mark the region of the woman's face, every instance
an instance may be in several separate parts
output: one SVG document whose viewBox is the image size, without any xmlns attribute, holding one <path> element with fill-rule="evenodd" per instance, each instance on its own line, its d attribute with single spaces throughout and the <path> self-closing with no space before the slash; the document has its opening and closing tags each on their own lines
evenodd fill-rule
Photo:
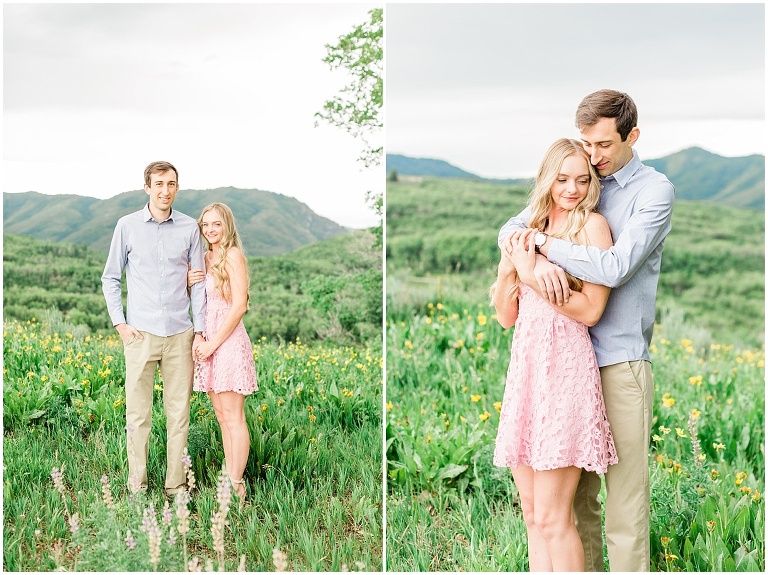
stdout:
<svg viewBox="0 0 768 575">
<path fill-rule="evenodd" d="M 586 158 L 580 155 L 574 154 L 566 157 L 556 178 L 551 187 L 552 199 L 555 207 L 567 211 L 572 210 L 586 197 L 590 182 L 590 173 Z"/>
<path fill-rule="evenodd" d="M 224 228 L 221 216 L 215 209 L 211 209 L 205 213 L 202 220 L 202 234 L 212 246 L 221 242 L 224 234 Z"/>
</svg>

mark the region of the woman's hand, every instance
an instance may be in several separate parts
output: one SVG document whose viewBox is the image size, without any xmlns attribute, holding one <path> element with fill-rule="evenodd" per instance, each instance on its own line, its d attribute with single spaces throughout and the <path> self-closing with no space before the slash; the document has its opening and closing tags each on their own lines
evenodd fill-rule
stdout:
<svg viewBox="0 0 768 575">
<path fill-rule="evenodd" d="M 195 346 L 193 350 L 193 355 L 196 360 L 201 361 L 205 361 L 215 352 L 216 348 L 212 342 L 207 341 L 203 341 Z"/>
<path fill-rule="evenodd" d="M 193 269 L 189 267 L 187 276 L 187 280 L 188 288 L 199 282 L 205 280 L 205 272 L 201 269 L 197 268 Z"/>
<path fill-rule="evenodd" d="M 536 256 L 534 238 L 536 233 L 540 230 L 533 228 L 515 231 L 509 238 L 508 255 L 514 265 L 521 280 L 526 283 L 526 278 L 532 278 L 535 265 L 535 258 Z"/>
</svg>

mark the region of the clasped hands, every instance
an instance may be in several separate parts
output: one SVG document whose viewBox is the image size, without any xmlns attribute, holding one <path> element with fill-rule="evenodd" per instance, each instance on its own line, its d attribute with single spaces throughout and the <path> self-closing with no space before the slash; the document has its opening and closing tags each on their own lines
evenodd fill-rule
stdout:
<svg viewBox="0 0 768 575">
<path fill-rule="evenodd" d="M 216 348 L 210 341 L 205 340 L 203 336 L 199 334 L 196 334 L 192 351 L 193 359 L 199 361 L 205 361 L 212 355 Z"/>
<path fill-rule="evenodd" d="M 548 261 L 546 257 L 541 255 L 537 258 L 534 241 L 535 235 L 539 230 L 534 227 L 515 231 L 501 241 L 502 261 L 507 259 L 507 263 L 513 265 L 519 277 L 521 282 L 535 289 L 538 287 L 539 294 L 550 302 L 559 305 L 568 302 L 571 292 L 566 274 L 562 268 Z"/>
</svg>

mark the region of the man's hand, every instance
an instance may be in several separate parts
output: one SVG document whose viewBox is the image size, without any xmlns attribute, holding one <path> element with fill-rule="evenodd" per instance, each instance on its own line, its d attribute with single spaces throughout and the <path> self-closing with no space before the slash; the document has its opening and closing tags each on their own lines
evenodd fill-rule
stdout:
<svg viewBox="0 0 768 575">
<path fill-rule="evenodd" d="M 543 257 L 537 259 L 536 266 L 534 270 L 534 276 L 542 295 L 548 299 L 550 303 L 557 303 L 558 306 L 568 302 L 571 292 L 565 271 L 557 265 L 550 262 Z"/>
<path fill-rule="evenodd" d="M 125 346 L 132 342 L 134 338 L 138 338 L 139 340 L 143 340 L 143 335 L 137 330 L 133 327 L 126 323 L 115 325 L 115 327 Z"/>
<path fill-rule="evenodd" d="M 538 230 L 531 228 L 524 230 L 518 230 L 509 235 L 502 243 L 502 250 L 505 256 L 511 258 L 516 265 L 519 276 L 522 282 L 533 287 L 537 285 L 542 296 L 551 302 L 560 305 L 568 302 L 571 292 L 566 275 L 563 269 L 547 260 L 545 256 L 535 257 L 534 235 Z"/>
<path fill-rule="evenodd" d="M 193 361 L 198 359 L 197 348 L 202 344 L 206 343 L 206 340 L 204 334 L 200 332 L 196 332 L 194 336 L 192 347 L 192 355 Z"/>
</svg>

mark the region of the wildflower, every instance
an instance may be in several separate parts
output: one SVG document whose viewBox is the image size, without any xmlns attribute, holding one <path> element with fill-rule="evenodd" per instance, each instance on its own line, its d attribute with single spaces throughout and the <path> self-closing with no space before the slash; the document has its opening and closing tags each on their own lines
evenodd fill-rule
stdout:
<svg viewBox="0 0 768 575">
<path fill-rule="evenodd" d="M 432 323 L 432 319 L 431 317 L 427 317 L 425 320 L 426 325 L 427 324 L 431 324 Z"/>
<path fill-rule="evenodd" d="M 462 423 L 466 423 L 467 421 L 467 420 L 464 416 L 460 416 L 460 420 Z"/>
<path fill-rule="evenodd" d="M 223 469 L 219 475 L 217 490 L 217 497 L 218 509 L 214 511 L 211 517 L 211 531 L 214 549 L 217 553 L 219 569 L 223 571 L 224 561 L 224 538 L 225 528 L 229 523 L 226 517 L 229 511 L 229 507 L 231 500 L 230 482 L 226 473 Z"/>
<path fill-rule="evenodd" d="M 134 550 L 137 545 L 137 543 L 130 530 L 128 530 L 126 536 L 125 541 L 126 545 L 129 550 Z"/>
<path fill-rule="evenodd" d="M 182 463 L 187 475 L 187 491 L 190 492 L 194 489 L 195 485 L 195 479 L 194 472 L 191 465 L 191 457 L 189 456 L 187 448 L 185 446 L 182 458 Z"/>
<path fill-rule="evenodd" d="M 493 405 L 496 411 L 499 412 L 501 411 L 502 404 L 500 401 L 496 401 Z"/>
<path fill-rule="evenodd" d="M 687 437 L 684 430 L 681 428 L 677 427 L 675 429 L 678 437 L 683 438 Z"/>
<path fill-rule="evenodd" d="M 752 501 L 757 502 L 759 502 L 761 498 L 761 495 L 757 489 L 755 489 L 753 494 L 752 497 Z"/>
<path fill-rule="evenodd" d="M 314 423 L 316 421 L 316 417 L 315 415 L 310 413 L 309 416 L 310 421 Z"/>
<path fill-rule="evenodd" d="M 670 540 L 670 538 L 665 536 L 662 536 L 660 539 L 661 542 L 663 547 L 666 548 L 668 547 Z"/>
<path fill-rule="evenodd" d="M 662 398 L 662 402 L 664 406 L 670 408 L 675 404 L 675 399 L 671 396 L 672 395 L 668 392 L 664 394 Z"/>
<path fill-rule="evenodd" d="M 70 516 L 68 521 L 70 528 L 71 533 L 74 534 L 79 530 L 79 520 L 78 513 L 76 512 Z"/>
<path fill-rule="evenodd" d="M 482 396 L 480 395 L 474 395 L 474 394 L 470 396 L 471 401 L 474 402 L 478 402 L 480 401 Z"/>
<path fill-rule="evenodd" d="M 52 470 L 51 474 L 54 484 L 56 488 L 63 497 L 65 496 L 65 488 L 63 484 L 62 473 L 63 467 L 61 471 L 57 468 L 55 466 Z"/>
<path fill-rule="evenodd" d="M 712 479 L 715 480 L 719 477 L 719 471 L 715 469 L 712 469 L 710 472 Z"/>
<path fill-rule="evenodd" d="M 711 401 L 713 400 L 713 396 L 708 394 L 709 395 L 705 396 L 705 400 L 707 401 Z"/>
<path fill-rule="evenodd" d="M 266 404 L 262 404 L 261 409 L 262 411 L 266 411 L 268 409 L 268 405 L 265 403 Z"/>
<path fill-rule="evenodd" d="M 707 528 L 709 532 L 714 532 L 716 525 L 715 521 L 706 521 Z"/>
<path fill-rule="evenodd" d="M 451 426 L 450 425 L 450 421 L 447 419 L 445 420 L 444 421 L 444 425 L 447 427 Z"/>
<path fill-rule="evenodd" d="M 166 500 L 163 507 L 162 512 L 162 521 L 163 525 L 167 527 L 171 524 L 172 518 L 173 517 L 168 500 Z"/>
<path fill-rule="evenodd" d="M 413 349 L 413 342 L 412 344 L 411 340 L 408 339 L 406 340 L 405 341 L 405 347 L 407 347 L 409 349 Z"/>
<path fill-rule="evenodd" d="M 670 561 L 678 559 L 678 556 L 673 554 L 667 553 L 665 555 L 665 559 L 668 561 Z"/>
<path fill-rule="evenodd" d="M 701 414 L 701 411 L 698 410 L 694 408 L 694 409 L 691 410 L 690 415 L 693 419 L 697 419 Z"/>
<path fill-rule="evenodd" d="M 671 431 L 671 429 L 663 426 L 660 426 L 659 429 L 665 435 L 670 433 Z"/>
<path fill-rule="evenodd" d="M 478 316 L 478 321 L 479 325 L 484 326 L 486 325 L 487 320 L 487 316 L 483 315 L 485 314 L 480 313 Z"/>
<path fill-rule="evenodd" d="M 162 391 L 163 389 L 161 385 L 155 384 L 154 387 L 155 390 L 158 391 Z"/>
<path fill-rule="evenodd" d="M 752 490 L 750 487 L 746 486 L 739 488 L 739 491 L 748 495 L 750 495 L 752 491 Z"/>
<path fill-rule="evenodd" d="M 277 572 L 285 572 L 288 564 L 286 554 L 280 550 L 274 547 L 273 552 L 273 564 Z"/>
<path fill-rule="evenodd" d="M 654 442 L 659 442 L 664 441 L 664 438 L 654 434 L 652 438 Z"/>
<path fill-rule="evenodd" d="M 747 475 L 745 472 L 737 472 L 735 480 L 735 484 L 738 486 L 742 484 L 745 479 L 746 479 Z"/>
<path fill-rule="evenodd" d="M 107 507 L 111 509 L 115 507 L 114 502 L 111 492 L 109 482 L 107 475 L 103 475 L 100 480 L 102 484 L 102 496 L 103 500 Z"/>
<path fill-rule="evenodd" d="M 698 376 L 693 376 L 689 377 L 689 383 L 690 385 L 701 386 L 702 384 L 702 376 L 700 375 L 696 375 Z"/>
<path fill-rule="evenodd" d="M 393 404 L 391 401 L 387 401 L 389 402 L 386 402 L 386 409 L 387 411 L 391 411 L 393 408 Z M 422 414 L 424 414 L 426 410 L 422 410 Z"/>
<path fill-rule="evenodd" d="M 486 411 L 479 416 L 479 417 L 481 421 L 484 421 L 490 418 L 490 413 L 487 411 Z"/>
<path fill-rule="evenodd" d="M 426 442 L 429 443 L 432 441 L 432 437 L 431 435 L 427 435 L 426 438 Z"/>
</svg>

